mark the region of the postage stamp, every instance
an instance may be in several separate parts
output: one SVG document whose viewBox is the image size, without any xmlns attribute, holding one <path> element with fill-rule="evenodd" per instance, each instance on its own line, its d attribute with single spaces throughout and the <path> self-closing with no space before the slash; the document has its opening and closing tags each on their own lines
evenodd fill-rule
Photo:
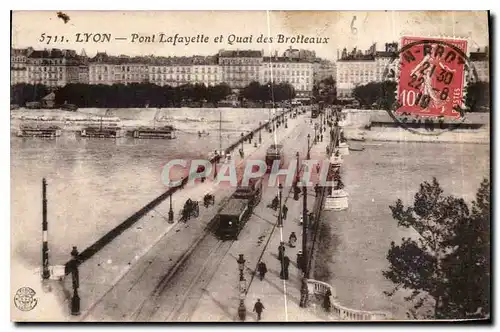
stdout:
<svg viewBox="0 0 500 332">
<path fill-rule="evenodd" d="M 396 114 L 408 113 L 426 117 L 444 117 L 458 119 L 463 116 L 461 110 L 464 103 L 464 86 L 467 57 L 467 41 L 459 39 L 433 39 L 418 37 L 403 37 L 401 42 L 399 82 L 397 88 L 397 97 L 398 105 L 395 111 Z"/>
</svg>

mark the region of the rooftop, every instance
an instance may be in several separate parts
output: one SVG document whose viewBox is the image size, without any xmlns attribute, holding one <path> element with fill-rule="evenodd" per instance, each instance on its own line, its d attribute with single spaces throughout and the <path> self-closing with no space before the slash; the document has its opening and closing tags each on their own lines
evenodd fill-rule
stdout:
<svg viewBox="0 0 500 332">
<path fill-rule="evenodd" d="M 312 63 L 312 61 L 308 59 L 299 58 L 293 57 L 276 57 L 272 56 L 274 57 L 263 57 L 263 62 L 276 62 L 274 63 L 283 62 L 295 62 L 308 63 Z"/>
<path fill-rule="evenodd" d="M 263 56 L 262 51 L 250 50 L 223 50 L 219 51 L 219 57 L 253 57 L 257 58 Z"/>
</svg>

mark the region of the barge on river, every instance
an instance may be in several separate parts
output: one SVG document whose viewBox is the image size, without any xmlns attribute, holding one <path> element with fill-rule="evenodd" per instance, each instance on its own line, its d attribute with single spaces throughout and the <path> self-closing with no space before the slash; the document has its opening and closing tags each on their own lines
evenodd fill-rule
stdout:
<svg viewBox="0 0 500 332">
<path fill-rule="evenodd" d="M 31 125 L 21 125 L 17 132 L 17 137 L 32 137 L 49 138 L 53 138 L 61 136 L 61 128 L 57 126 L 51 126 Z"/>
<path fill-rule="evenodd" d="M 80 136 L 82 137 L 91 138 L 119 138 L 124 136 L 124 130 L 121 128 L 116 126 L 112 127 L 98 127 L 91 126 L 83 128 L 80 132 Z"/>
<path fill-rule="evenodd" d="M 175 128 L 172 126 L 166 125 L 168 126 L 154 128 L 148 127 L 144 127 L 138 128 L 133 131 L 133 137 L 143 139 L 176 139 Z"/>
</svg>

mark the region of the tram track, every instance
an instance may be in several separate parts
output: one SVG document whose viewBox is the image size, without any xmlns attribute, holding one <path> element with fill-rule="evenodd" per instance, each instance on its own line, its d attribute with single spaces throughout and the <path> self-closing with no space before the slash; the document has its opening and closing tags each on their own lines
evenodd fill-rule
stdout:
<svg viewBox="0 0 500 332">
<path fill-rule="evenodd" d="M 151 294 L 137 307 L 129 317 L 134 321 L 189 321 L 203 296 L 207 286 L 213 278 L 221 263 L 227 255 L 235 241 L 221 241 L 214 235 L 217 224 L 215 217 L 206 228 L 205 232 L 190 247 L 187 253 L 179 259 L 174 266 L 162 279 Z M 281 140 L 286 142 L 290 134 Z"/>
</svg>

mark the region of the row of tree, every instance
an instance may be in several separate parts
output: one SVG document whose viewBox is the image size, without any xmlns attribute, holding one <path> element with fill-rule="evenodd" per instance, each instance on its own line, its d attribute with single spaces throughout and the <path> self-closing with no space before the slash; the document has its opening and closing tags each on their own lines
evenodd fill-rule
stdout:
<svg viewBox="0 0 500 332">
<path fill-rule="evenodd" d="M 483 318 L 490 316 L 490 285 L 491 281 L 490 268 L 490 180 L 483 180 L 473 202 L 469 205 L 461 198 L 445 195 L 435 177 L 432 182 L 423 182 L 415 196 L 413 205 L 405 207 L 401 200 L 397 200 L 394 206 L 390 206 L 393 218 L 397 221 L 398 226 L 413 229 L 418 233 L 418 238 L 403 238 L 400 244 L 392 243 L 387 255 L 390 267 L 382 274 L 395 284 L 394 290 L 385 294 L 392 296 L 398 289 L 409 290 L 409 295 L 404 299 L 413 303 L 413 307 L 409 312 L 410 318 L 454 319 Z"/>
<path fill-rule="evenodd" d="M 354 98 L 359 102 L 362 107 L 371 108 L 383 109 L 387 110 L 392 109 L 395 102 L 397 85 L 396 82 L 390 81 L 386 81 L 382 82 L 373 82 L 363 85 L 356 86 L 353 91 Z M 469 85 L 466 90 L 465 105 L 470 112 L 480 112 L 489 111 L 490 103 L 490 94 L 489 83 L 485 82 L 476 82 Z"/>
<path fill-rule="evenodd" d="M 72 84 L 68 84 L 55 90 L 55 104 L 60 105 L 67 103 L 76 105 L 80 107 L 143 107 L 147 104 L 151 107 L 175 107 L 180 106 L 182 102 L 207 102 L 215 104 L 232 94 L 231 88 L 225 83 L 214 86 L 206 86 L 202 84 L 187 84 L 176 87 L 166 86 L 160 86 L 148 83 L 135 83 L 126 85 L 122 84 L 106 85 Z M 292 85 L 285 83 L 276 84 L 270 83 L 262 85 L 257 82 L 253 82 L 240 91 L 240 98 L 263 103 L 270 101 L 280 102 L 292 99 L 297 95 Z M 39 101 L 50 92 L 45 85 L 18 84 L 11 87 L 11 103 L 23 106 L 28 102 Z"/>
<path fill-rule="evenodd" d="M 290 100 L 296 97 L 296 92 L 294 88 L 291 84 L 287 83 L 283 83 L 275 84 L 273 83 L 261 84 L 258 82 L 254 81 L 240 91 L 240 97 L 252 101 L 265 103 L 270 101 L 279 102 Z"/>
<path fill-rule="evenodd" d="M 45 85 L 39 84 L 34 85 L 21 83 L 23 84 L 18 84 L 11 86 L 11 91 L 10 100 L 11 104 L 15 104 L 17 105 L 24 106 L 28 102 L 34 102 L 32 101 L 38 102 L 49 93 L 49 89 Z"/>
<path fill-rule="evenodd" d="M 176 87 L 166 86 L 159 86 L 154 84 L 144 83 L 104 85 L 74 84 L 68 84 L 55 90 L 55 104 L 60 105 L 67 103 L 76 105 L 79 107 L 144 107 L 148 105 L 152 107 L 167 107 L 171 106 L 178 107 L 183 101 L 194 102 L 200 102 L 204 101 L 212 103 L 216 103 L 224 99 L 231 94 L 231 89 L 226 83 L 208 87 L 202 84 L 188 84 Z M 48 88 L 42 85 L 18 84 L 11 87 L 11 103 L 23 106 L 28 101 L 39 101 L 49 92 Z"/>
</svg>

